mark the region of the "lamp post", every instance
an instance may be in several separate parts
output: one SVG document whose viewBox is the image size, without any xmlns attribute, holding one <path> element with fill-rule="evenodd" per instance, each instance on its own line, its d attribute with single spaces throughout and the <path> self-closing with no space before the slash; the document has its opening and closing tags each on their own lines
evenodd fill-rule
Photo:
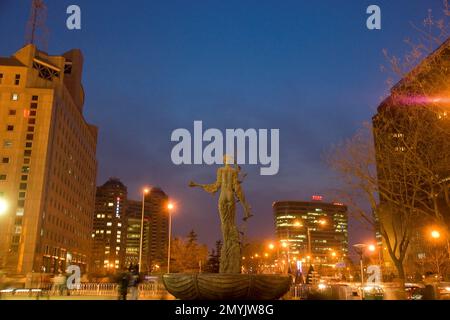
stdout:
<svg viewBox="0 0 450 320">
<path fill-rule="evenodd" d="M 141 219 L 141 223 L 140 242 L 139 257 L 138 268 L 138 272 L 140 273 L 142 268 L 142 264 L 143 246 L 143 240 L 144 226 L 145 206 L 145 196 L 149 194 L 150 193 L 150 189 L 148 188 L 144 188 L 142 194 L 142 204 Z"/>
<path fill-rule="evenodd" d="M 173 203 L 170 203 L 167 205 L 169 217 L 169 228 L 168 245 L 168 249 L 167 268 L 167 272 L 168 274 L 170 273 L 170 269 L 171 251 L 171 247 L 172 229 L 172 211 L 174 208 L 174 207 Z"/>
<path fill-rule="evenodd" d="M 374 252 L 376 249 L 375 245 L 371 244 L 370 245 L 366 244 L 356 244 L 352 246 L 354 247 L 357 254 L 359 255 L 360 259 L 361 287 L 361 299 L 363 299 L 363 295 L 364 289 L 363 291 L 364 281 L 364 270 L 363 259 L 365 252 L 366 248 L 367 249 L 371 252 Z"/>
</svg>

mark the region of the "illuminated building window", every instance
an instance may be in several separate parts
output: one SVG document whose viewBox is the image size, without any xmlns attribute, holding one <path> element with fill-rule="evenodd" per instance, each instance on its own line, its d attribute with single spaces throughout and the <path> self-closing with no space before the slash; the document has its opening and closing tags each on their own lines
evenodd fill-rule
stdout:
<svg viewBox="0 0 450 320">
<path fill-rule="evenodd" d="M 107 224 L 108 227 L 112 226 L 112 224 L 113 223 L 109 222 Z"/>
<path fill-rule="evenodd" d="M 12 96 L 12 100 L 14 101 L 18 101 L 19 99 L 19 95 L 17 93 L 13 93 Z"/>
<path fill-rule="evenodd" d="M 108 203 L 108 207 L 113 207 L 114 205 L 114 203 Z"/>
<path fill-rule="evenodd" d="M 106 233 L 107 234 L 111 234 L 111 230 L 107 230 Z"/>
</svg>

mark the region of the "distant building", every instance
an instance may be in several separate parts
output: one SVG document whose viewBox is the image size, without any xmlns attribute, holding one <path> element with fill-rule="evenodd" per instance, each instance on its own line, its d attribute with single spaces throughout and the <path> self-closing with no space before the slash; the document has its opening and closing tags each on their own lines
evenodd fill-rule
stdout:
<svg viewBox="0 0 450 320">
<path fill-rule="evenodd" d="M 168 234 L 168 221 L 169 213 L 167 208 L 168 202 L 168 197 L 160 188 L 153 188 L 145 200 L 144 215 L 143 244 L 142 257 L 142 264 L 141 271 L 146 272 L 157 271 L 158 267 L 165 263 L 167 256 Z M 127 224 L 125 265 L 131 264 L 136 265 L 139 261 L 140 238 L 141 230 L 142 208 L 142 201 L 129 200 L 128 203 L 126 216 Z"/>
<path fill-rule="evenodd" d="M 128 199 L 127 187 L 117 178 L 111 178 L 103 185 L 97 188 L 96 206 L 93 226 L 92 267 L 90 272 L 101 275 L 115 273 L 116 271 L 139 263 L 141 237 L 142 199 L 138 201 Z M 153 188 L 145 199 L 141 272 L 148 272 L 156 271 L 164 263 L 167 256 L 168 230 L 168 197 L 160 188 Z"/>
<path fill-rule="evenodd" d="M 138 265 L 139 260 L 141 232 L 142 210 L 142 201 L 128 200 L 128 204 L 126 216 L 126 229 L 125 252 L 125 266 Z M 149 204 L 146 204 L 144 211 L 143 245 L 143 255 L 142 257 L 143 261 L 148 262 L 148 252 L 149 230 L 150 232 L 149 223 L 150 218 L 149 215 Z M 145 268 L 148 263 L 145 263 Z"/>
<path fill-rule="evenodd" d="M 31 273 L 56 273 L 64 270 L 68 264 L 80 265 L 82 272 L 86 271 L 91 238 L 92 220 L 94 206 L 97 165 L 96 156 L 97 128 L 87 123 L 83 115 L 84 91 L 81 83 L 83 63 L 82 53 L 78 50 L 71 50 L 60 56 L 52 56 L 39 50 L 33 45 L 27 45 L 8 58 L 0 57 L 0 193 L 1 201 L 7 204 L 7 209 L 0 217 L 0 268 L 10 274 L 24 275 Z"/>
<path fill-rule="evenodd" d="M 280 201 L 273 204 L 275 219 L 277 239 L 282 243 L 287 243 L 291 257 L 306 261 L 311 259 L 316 264 L 335 264 L 339 261 L 345 260 L 348 254 L 348 220 L 347 207 L 339 203 L 329 203 L 321 202 L 319 198 L 313 198 L 318 201 L 307 202 L 301 201 Z"/>
<path fill-rule="evenodd" d="M 124 267 L 125 250 L 126 228 L 127 188 L 118 178 L 111 178 L 104 184 L 97 188 L 95 207 L 95 212 L 93 221 L 92 240 L 92 252 L 91 256 L 92 264 L 91 272 L 95 274 L 101 274 L 114 273 L 118 270 Z"/>
</svg>

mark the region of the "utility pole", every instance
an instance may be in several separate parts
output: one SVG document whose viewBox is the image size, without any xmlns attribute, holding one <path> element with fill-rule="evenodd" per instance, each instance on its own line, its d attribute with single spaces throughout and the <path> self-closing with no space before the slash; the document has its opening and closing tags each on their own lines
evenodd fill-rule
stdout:
<svg viewBox="0 0 450 320">
<path fill-rule="evenodd" d="M 27 24 L 26 40 L 26 44 L 31 44 L 36 45 L 39 39 L 41 43 L 41 46 L 46 50 L 48 38 L 48 30 L 46 26 L 47 12 L 47 7 L 43 0 L 32 0 L 30 17 Z"/>
</svg>

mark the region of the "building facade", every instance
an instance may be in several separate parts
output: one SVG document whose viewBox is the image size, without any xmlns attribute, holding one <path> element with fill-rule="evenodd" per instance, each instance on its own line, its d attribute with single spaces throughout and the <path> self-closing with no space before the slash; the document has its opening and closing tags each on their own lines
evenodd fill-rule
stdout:
<svg viewBox="0 0 450 320">
<path fill-rule="evenodd" d="M 142 200 L 137 201 L 128 199 L 127 187 L 117 178 L 111 178 L 103 185 L 97 188 L 96 203 L 92 236 L 93 240 L 92 251 L 92 273 L 98 275 L 112 274 L 127 267 L 139 265 L 141 237 Z M 167 256 L 168 232 L 168 196 L 159 188 L 152 188 L 150 193 L 145 196 L 144 207 L 144 219 L 142 249 L 142 262 L 141 271 L 147 273 L 158 271 Z"/>
<path fill-rule="evenodd" d="M 319 201 L 306 202 L 302 201 L 281 201 L 273 203 L 273 209 L 275 217 L 276 234 L 278 241 L 285 244 L 285 250 L 289 250 L 291 259 L 297 259 L 316 264 L 333 265 L 340 261 L 344 261 L 348 254 L 348 220 L 347 207 L 339 203 L 327 203 Z"/>
<path fill-rule="evenodd" d="M 33 45 L 27 45 L 8 58 L 0 58 L 0 196 L 5 208 L 0 216 L 0 268 L 11 274 L 23 275 L 31 273 L 55 273 L 64 271 L 68 264 L 75 264 L 86 270 L 89 251 L 94 207 L 97 164 L 96 158 L 97 128 L 87 123 L 83 116 L 84 92 L 81 82 L 83 63 L 83 56 L 79 50 L 72 50 L 60 56 L 51 56 L 39 50 Z"/>
<path fill-rule="evenodd" d="M 383 255 L 384 267 L 390 272 L 397 272 L 388 250 L 386 239 L 381 237 L 381 225 L 386 237 L 390 239 L 393 247 L 397 237 L 407 234 L 408 248 L 405 261 L 410 265 L 419 264 L 426 256 L 425 248 L 429 245 L 430 239 L 426 228 L 436 223 L 445 225 L 444 229 L 450 229 L 450 204 L 445 195 L 448 191 L 448 178 L 450 174 L 450 157 L 448 141 L 450 134 L 450 121 L 448 109 L 450 98 L 450 38 L 428 56 L 392 88 L 389 96 L 381 103 L 373 120 L 374 142 L 376 155 L 378 182 L 380 193 L 380 203 L 375 214 L 378 223 L 377 238 L 383 247 Z M 443 186 L 447 183 L 447 192 L 436 185 L 434 179 L 440 180 Z M 433 212 L 438 209 L 442 219 L 433 219 Z"/>
<path fill-rule="evenodd" d="M 162 265 L 166 263 L 167 256 L 169 217 L 168 205 L 169 199 L 162 189 L 158 188 L 152 188 L 149 194 L 145 196 L 142 258 L 142 262 L 141 271 L 146 273 L 158 271 Z M 127 215 L 126 255 L 125 260 L 126 265 L 136 265 L 139 261 L 140 240 L 142 213 L 142 201 L 138 201 L 128 200 Z"/>
<path fill-rule="evenodd" d="M 118 178 L 111 178 L 101 186 L 97 188 L 95 204 L 95 211 L 93 221 L 92 237 L 91 270 L 92 274 L 112 274 L 124 267 L 126 235 L 126 227 L 127 193 L 127 188 Z"/>
</svg>

